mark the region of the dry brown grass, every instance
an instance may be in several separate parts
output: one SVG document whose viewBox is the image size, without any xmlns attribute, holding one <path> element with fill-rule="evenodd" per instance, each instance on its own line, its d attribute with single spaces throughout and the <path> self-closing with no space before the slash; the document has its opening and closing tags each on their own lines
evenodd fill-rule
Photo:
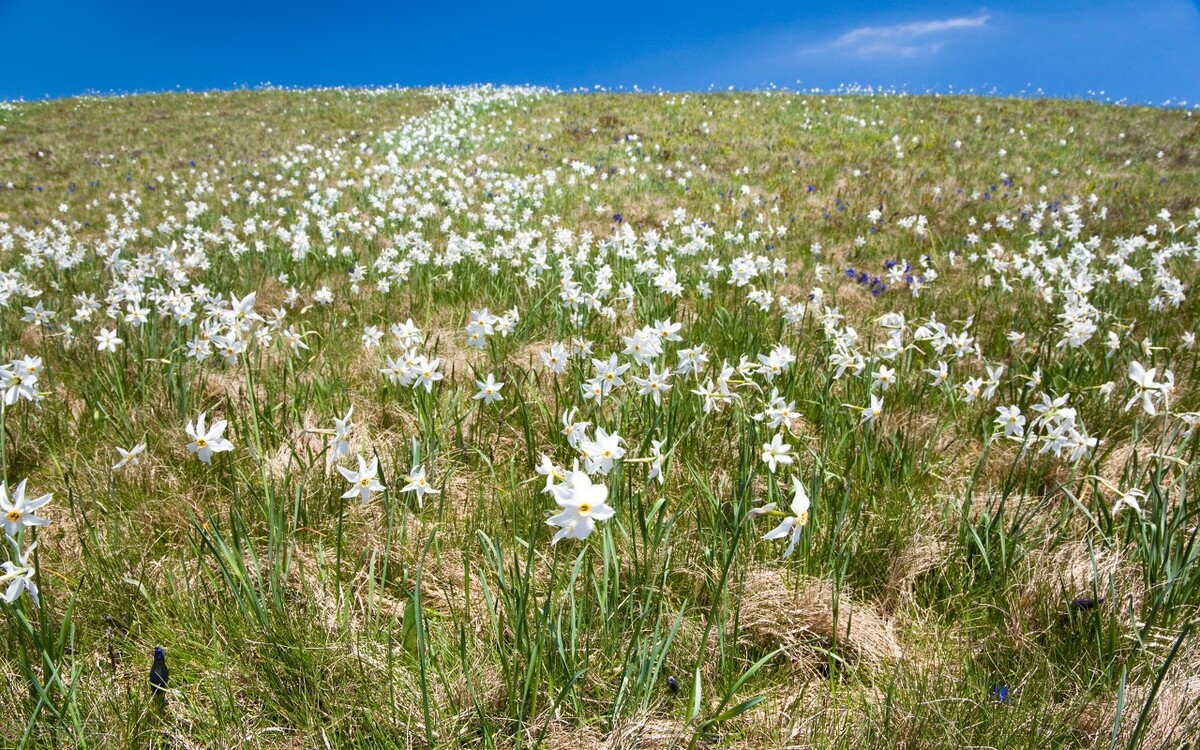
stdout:
<svg viewBox="0 0 1200 750">
<path fill-rule="evenodd" d="M 781 648 L 792 663 L 816 669 L 827 663 L 826 650 L 845 663 L 877 667 L 901 658 L 902 651 L 891 622 L 868 604 L 854 601 L 848 590 L 835 591 L 833 581 L 804 577 L 792 586 L 777 571 L 761 569 L 747 575 L 741 599 L 742 605 L 739 623 L 744 640 L 764 648 Z"/>
<path fill-rule="evenodd" d="M 892 558 L 886 603 L 888 610 L 894 610 L 899 606 L 911 603 L 915 584 L 921 577 L 934 571 L 944 564 L 947 556 L 947 543 L 940 538 L 917 533 L 910 541 L 902 552 Z"/>
</svg>

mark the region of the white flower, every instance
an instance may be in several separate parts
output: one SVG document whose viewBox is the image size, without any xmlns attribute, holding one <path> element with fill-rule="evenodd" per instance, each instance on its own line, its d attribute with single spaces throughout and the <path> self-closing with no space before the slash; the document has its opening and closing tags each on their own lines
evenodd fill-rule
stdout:
<svg viewBox="0 0 1200 750">
<path fill-rule="evenodd" d="M 665 462 L 665 458 L 662 452 L 662 441 L 658 440 L 651 440 L 652 454 L 650 458 L 651 464 L 651 468 L 648 474 L 648 480 L 657 480 L 660 486 L 664 484 L 665 478 L 662 470 Z"/>
<path fill-rule="evenodd" d="M 4 486 L 0 484 L 0 511 L 3 515 L 2 522 L 7 535 L 15 538 L 23 527 L 30 526 L 47 526 L 50 522 L 46 519 L 39 517 L 33 513 L 48 503 L 52 498 L 52 494 L 47 494 L 35 499 L 25 499 L 25 488 L 27 480 L 22 480 L 12 491 L 11 501 Z"/>
<path fill-rule="evenodd" d="M 624 457 L 626 451 L 620 444 L 623 438 L 617 433 L 610 433 L 597 426 L 595 439 L 584 442 L 581 452 L 586 458 L 586 468 L 589 473 L 609 474 L 615 461 Z"/>
<path fill-rule="evenodd" d="M 474 400 L 482 400 L 485 405 L 490 405 L 496 401 L 502 401 L 503 397 L 500 391 L 504 384 L 503 382 L 496 382 L 493 375 L 489 373 L 485 381 L 476 380 L 477 385 L 480 389 L 478 393 L 473 396 Z"/>
<path fill-rule="evenodd" d="M 603 521 L 612 517 L 616 512 L 607 503 L 608 488 L 602 484 L 593 484 L 589 476 L 579 470 L 577 461 L 574 468 L 566 477 L 564 483 L 554 486 L 553 491 L 556 501 L 562 510 L 548 519 L 546 524 L 559 528 L 552 539 L 552 545 L 565 538 L 580 540 L 586 539 L 593 530 L 596 521 Z"/>
<path fill-rule="evenodd" d="M 787 465 L 793 463 L 794 458 L 789 454 L 791 450 L 791 446 L 783 442 L 783 437 L 781 433 L 776 433 L 771 442 L 762 444 L 762 460 L 768 464 L 771 473 L 775 472 L 778 464 L 782 464 Z"/>
<path fill-rule="evenodd" d="M 1128 376 L 1138 388 L 1125 407 L 1125 411 L 1129 411 L 1132 406 L 1140 400 L 1144 410 L 1149 415 L 1156 415 L 1156 410 L 1153 398 L 1161 387 L 1155 380 L 1156 368 L 1145 369 L 1141 363 L 1136 361 L 1131 361 L 1128 370 Z"/>
<path fill-rule="evenodd" d="M 366 326 L 362 337 L 362 341 L 364 349 L 369 350 L 376 348 L 380 343 L 384 333 L 376 326 Z"/>
<path fill-rule="evenodd" d="M 648 377 L 644 379 L 634 376 L 633 380 L 640 386 L 639 395 L 651 395 L 656 405 L 661 405 L 662 393 L 670 390 L 671 386 L 668 381 L 671 375 L 669 367 L 661 373 L 657 373 L 652 363 L 649 368 Z"/>
<path fill-rule="evenodd" d="M 99 334 L 94 337 L 98 344 L 98 351 L 103 352 L 107 351 L 111 352 L 115 352 L 119 344 L 123 343 L 123 340 L 118 337 L 115 331 L 110 331 L 105 328 L 101 328 Z"/>
<path fill-rule="evenodd" d="M 359 469 L 356 473 L 343 467 L 338 467 L 339 473 L 352 485 L 341 497 L 346 498 L 359 497 L 363 505 L 367 504 L 372 493 L 382 491 L 386 488 L 377 480 L 378 466 L 378 458 L 374 458 L 369 466 L 361 455 L 357 456 Z"/>
<path fill-rule="evenodd" d="M 411 473 L 405 477 L 407 484 L 402 488 L 401 492 L 415 492 L 417 497 L 418 507 L 423 507 L 423 499 L 426 494 L 437 494 L 441 491 L 435 489 L 429 484 L 424 467 L 413 468 Z"/>
<path fill-rule="evenodd" d="M 19 398 L 37 402 L 39 398 L 37 391 L 38 377 L 36 371 L 31 371 L 23 364 L 23 360 L 15 360 L 9 365 L 0 365 L 0 390 L 4 391 L 4 403 L 9 406 L 15 405 Z"/>
<path fill-rule="evenodd" d="M 186 446 L 189 451 L 196 454 L 201 461 L 207 464 L 211 464 L 211 457 L 213 453 L 227 452 L 233 450 L 233 444 L 222 436 L 228 423 L 224 420 L 218 420 L 206 429 L 206 413 L 200 413 L 194 424 L 190 422 L 184 427 L 187 434 L 193 441 Z"/>
<path fill-rule="evenodd" d="M 534 468 L 538 474 L 546 477 L 546 484 L 542 492 L 551 492 L 557 481 L 565 480 L 566 474 L 565 470 L 555 465 L 547 455 L 543 454 L 540 457 L 540 464 Z"/>
<path fill-rule="evenodd" d="M 120 454 L 120 458 L 117 463 L 111 469 L 115 471 L 130 466 L 137 466 L 140 462 L 140 456 L 144 451 L 146 447 L 146 443 L 139 443 L 131 449 L 126 450 L 118 446 L 115 450 Z"/>
<path fill-rule="evenodd" d="M 793 475 L 792 479 L 794 494 L 791 506 L 792 516 L 787 517 L 776 527 L 761 538 L 765 540 L 774 540 L 786 538 L 790 535 L 790 540 L 783 556 L 785 559 L 791 556 L 805 526 L 808 522 L 809 518 L 810 501 L 803 485 L 799 479 Z"/>
<path fill-rule="evenodd" d="M 997 407 L 996 410 L 999 414 L 995 421 L 998 427 L 1003 428 L 1005 437 L 1011 437 L 1019 439 L 1024 436 L 1024 426 L 1026 422 L 1026 418 L 1021 414 L 1019 406 L 1015 405 L 1005 407 Z"/>
<path fill-rule="evenodd" d="M 885 365 L 881 365 L 873 374 L 873 378 L 872 387 L 879 387 L 881 391 L 886 391 L 897 382 L 896 372 L 894 368 L 890 368 Z"/>
<path fill-rule="evenodd" d="M 424 385 L 427 392 L 432 392 L 432 387 L 434 382 L 442 380 L 445 376 L 438 369 L 440 363 L 440 359 L 429 360 L 421 355 L 416 366 L 417 374 L 417 378 L 413 385 L 414 388 L 420 385 Z"/>
<path fill-rule="evenodd" d="M 864 424 L 873 423 L 882 413 L 883 402 L 881 398 L 872 393 L 870 397 L 870 405 L 863 410 L 860 424 Z"/>
<path fill-rule="evenodd" d="M 354 409 L 352 404 L 343 418 L 334 418 L 334 433 L 330 438 L 328 446 L 327 466 L 350 454 L 349 439 L 356 427 L 351 421 Z"/>
<path fill-rule="evenodd" d="M 937 387 L 945 383 L 948 377 L 948 369 L 946 361 L 939 361 L 936 368 L 925 369 L 924 372 L 930 375 L 932 379 L 930 386 Z"/>
<path fill-rule="evenodd" d="M 6 561 L 0 564 L 0 569 L 4 570 L 4 575 L 0 577 L 0 582 L 7 581 L 8 585 L 2 598 L 8 604 L 14 603 L 24 591 L 28 592 L 35 605 L 40 607 L 38 588 L 35 579 L 36 571 L 29 561 L 37 543 L 32 544 L 22 555 L 18 542 L 10 536 L 9 541 L 15 550 L 17 562 Z"/>
<path fill-rule="evenodd" d="M 1146 496 L 1145 492 L 1137 489 L 1130 489 L 1122 494 L 1122 495 L 1116 502 L 1112 510 L 1112 515 L 1115 517 L 1120 510 L 1125 507 L 1129 507 L 1139 515 L 1142 513 L 1141 501 L 1145 500 Z"/>
</svg>

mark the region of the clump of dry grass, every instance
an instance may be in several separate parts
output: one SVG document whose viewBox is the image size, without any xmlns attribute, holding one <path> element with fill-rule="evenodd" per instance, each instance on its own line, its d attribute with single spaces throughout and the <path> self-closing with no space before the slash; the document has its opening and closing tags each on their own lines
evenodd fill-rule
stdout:
<svg viewBox="0 0 1200 750">
<path fill-rule="evenodd" d="M 278 480 L 286 479 L 294 469 L 311 466 L 325 448 L 325 441 L 319 433 L 315 432 L 317 421 L 317 415 L 310 409 L 304 414 L 303 423 L 287 426 L 284 438 L 280 442 L 278 448 L 266 456 L 265 463 L 268 476 Z"/>
<path fill-rule="evenodd" d="M 1180 669 L 1176 676 L 1166 678 L 1160 686 L 1149 709 L 1141 736 L 1141 747 L 1149 749 L 1191 747 L 1187 743 L 1195 743 L 1200 735 L 1200 680 L 1193 670 Z M 1117 716 L 1118 696 L 1114 694 L 1109 699 L 1094 701 L 1074 715 L 1074 723 L 1081 735 L 1094 739 L 1093 747 L 1108 747 Z M 1121 712 L 1121 726 L 1117 741 L 1118 747 L 1127 747 L 1132 740 L 1141 713 L 1150 696 L 1151 686 L 1138 684 L 1127 687 Z"/>
<path fill-rule="evenodd" d="M 767 648 L 781 647 L 792 663 L 816 668 L 825 663 L 827 650 L 846 663 L 879 666 L 901 658 L 902 652 L 891 622 L 869 605 L 855 601 L 844 586 L 839 592 L 831 580 L 803 578 L 792 588 L 777 571 L 757 570 L 747 576 L 742 594 L 739 621 L 743 640 Z"/>
<path fill-rule="evenodd" d="M 888 593 L 886 604 L 890 611 L 901 605 L 911 603 L 915 584 L 923 576 L 935 570 L 946 561 L 946 544 L 942 539 L 917 533 L 902 552 L 893 558 L 889 574 Z"/>
<path fill-rule="evenodd" d="M 684 722 L 650 715 L 639 715 L 619 724 L 605 735 L 592 726 L 577 726 L 560 719 L 553 719 L 547 724 L 541 746 L 550 750 L 661 750 L 684 747 L 691 734 Z M 543 721 L 530 722 L 526 730 L 526 740 L 531 746 L 538 741 Z"/>
<path fill-rule="evenodd" d="M 1080 599 L 1103 598 L 1105 609 L 1115 609 L 1119 615 L 1141 611 L 1145 590 L 1143 582 L 1135 569 L 1126 563 L 1120 549 L 1090 544 L 1087 539 L 1078 539 L 1055 549 L 1032 549 L 1027 558 L 1023 584 L 1016 587 L 1009 594 L 1013 626 L 1029 632 L 1050 627 L 1061 620 L 1072 602 Z M 1136 624 L 1131 621 L 1126 624 L 1132 629 Z"/>
<path fill-rule="evenodd" d="M 606 746 L 601 736 L 592 727 L 585 727 L 571 726 L 561 721 L 551 721 L 546 727 L 542 740 L 542 746 L 548 750 L 604 750 Z M 528 741 L 532 744 L 537 741 L 541 722 L 536 722 L 527 729 Z"/>
<path fill-rule="evenodd" d="M 684 746 L 689 734 L 683 721 L 650 716 L 643 716 L 619 726 L 610 732 L 604 743 L 605 750 L 657 750 Z"/>
</svg>

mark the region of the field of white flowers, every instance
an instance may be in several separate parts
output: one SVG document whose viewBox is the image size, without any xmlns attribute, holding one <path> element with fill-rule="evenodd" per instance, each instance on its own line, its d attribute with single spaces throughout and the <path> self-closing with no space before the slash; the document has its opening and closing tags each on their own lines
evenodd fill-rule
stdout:
<svg viewBox="0 0 1200 750">
<path fill-rule="evenodd" d="M 314 90 L 74 99 L 0 107 L 0 507 L 5 535 L 0 591 L 0 745 L 7 747 L 470 747 L 475 748 L 858 747 L 1173 748 L 1200 736 L 1200 499 L 1195 498 L 1200 254 L 1200 123 L 1188 112 L 1070 102 L 809 93 L 613 94 L 488 87 L 446 90 Z"/>
</svg>

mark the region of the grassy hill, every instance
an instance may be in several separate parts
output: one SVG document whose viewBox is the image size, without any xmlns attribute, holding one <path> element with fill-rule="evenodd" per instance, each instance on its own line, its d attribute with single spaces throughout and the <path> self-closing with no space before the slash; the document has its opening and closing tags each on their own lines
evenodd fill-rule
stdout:
<svg viewBox="0 0 1200 750">
<path fill-rule="evenodd" d="M 779 93 L 564 95 L 538 89 L 268 91 L 92 98 L 0 105 L 0 453 L 7 531 L 0 652 L 0 744 L 6 747 L 856 747 L 1157 748 L 1198 741 L 1200 509 L 1196 496 L 1197 263 L 1200 259 L 1200 122 L 1189 112 L 1062 101 Z M 148 685 L 155 646 L 166 651 L 167 692 Z"/>
</svg>

